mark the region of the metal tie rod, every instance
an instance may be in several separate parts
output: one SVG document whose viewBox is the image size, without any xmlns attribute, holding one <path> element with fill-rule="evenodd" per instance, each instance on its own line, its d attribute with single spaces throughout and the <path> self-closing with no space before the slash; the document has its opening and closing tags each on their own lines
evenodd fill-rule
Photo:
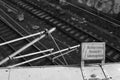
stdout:
<svg viewBox="0 0 120 80">
<path fill-rule="evenodd" d="M 41 31 L 41 32 L 36 33 L 28 35 L 29 36 L 26 36 L 12 40 L 2 43 L 0 45 L 1 46 L 15 42 L 21 40 L 29 38 L 35 36 L 43 34 L 45 31 Z"/>
<path fill-rule="evenodd" d="M 55 57 L 53 57 L 53 61 L 58 58 L 65 55 L 70 53 L 71 52 L 75 51 L 77 49 L 71 49 L 70 51 L 66 52 Z"/>
<path fill-rule="evenodd" d="M 53 49 L 49 49 L 45 50 L 32 53 L 30 53 L 28 54 L 15 57 L 13 57 L 13 59 L 17 59 L 30 56 L 42 53 L 49 52 L 51 52 L 55 49 L 51 48 Z"/>
<path fill-rule="evenodd" d="M 42 39 L 47 35 L 45 34 L 44 34 L 39 37 L 35 39 L 21 48 L 12 54 L 7 57 L 1 61 L 0 60 L 0 65 L 4 64 L 6 62 L 10 59 L 11 59 L 15 56 L 23 51 L 35 43 Z M 57 29 L 55 28 L 53 28 L 49 30 L 49 33 L 51 33 Z"/>
<path fill-rule="evenodd" d="M 54 52 L 49 54 L 46 54 L 46 55 L 35 58 L 22 62 L 14 65 L 8 66 L 10 68 L 14 67 L 28 63 L 33 61 L 47 57 L 48 57 L 52 55 L 58 54 L 58 53 L 62 52 L 73 49 L 79 47 L 80 47 L 80 45 L 76 45 L 76 46 L 71 47 L 64 49 L 63 49 L 59 51 Z"/>
</svg>

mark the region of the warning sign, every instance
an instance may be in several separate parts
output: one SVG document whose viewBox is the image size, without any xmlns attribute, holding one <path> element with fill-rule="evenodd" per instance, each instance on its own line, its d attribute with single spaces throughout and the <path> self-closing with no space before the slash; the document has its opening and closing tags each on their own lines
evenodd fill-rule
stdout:
<svg viewBox="0 0 120 80">
<path fill-rule="evenodd" d="M 82 43 L 82 59 L 85 60 L 101 60 L 105 58 L 105 43 L 103 42 L 92 42 L 88 43 Z"/>
</svg>

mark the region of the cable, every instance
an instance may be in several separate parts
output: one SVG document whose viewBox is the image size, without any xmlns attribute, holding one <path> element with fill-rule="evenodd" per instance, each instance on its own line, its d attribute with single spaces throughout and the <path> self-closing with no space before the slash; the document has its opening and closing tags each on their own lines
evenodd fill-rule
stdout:
<svg viewBox="0 0 120 80">
<path fill-rule="evenodd" d="M 78 49 L 75 49 L 77 48 L 70 50 L 66 52 L 55 57 L 52 59 L 54 60 L 62 56 L 70 53 Z"/>
<path fill-rule="evenodd" d="M 54 37 L 55 40 L 59 42 L 68 47 L 70 47 L 70 45 L 66 44 L 63 42 Z"/>
<path fill-rule="evenodd" d="M 51 38 L 55 44 L 58 50 L 60 51 L 61 50 L 60 49 L 54 38 L 48 31 L 47 28 L 46 30 L 48 33 L 48 34 Z M 66 65 L 68 65 L 68 64 L 64 56 L 62 56 L 62 57 Z M 62 55 L 62 53 L 60 52 L 61 54 Z"/>
</svg>

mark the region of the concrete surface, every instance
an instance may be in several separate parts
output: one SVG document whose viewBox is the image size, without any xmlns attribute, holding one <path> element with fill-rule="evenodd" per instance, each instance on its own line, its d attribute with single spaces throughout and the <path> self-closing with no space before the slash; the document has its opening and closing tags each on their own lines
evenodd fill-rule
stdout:
<svg viewBox="0 0 120 80">
<path fill-rule="evenodd" d="M 100 66 L 96 65 L 88 66 L 81 69 L 80 67 L 76 67 L 64 66 L 49 66 L 33 67 L 24 67 L 8 68 L 0 68 L 0 80 L 77 80 L 90 79 L 92 74 L 95 74 L 97 79 L 98 77 L 100 80 L 105 79 L 105 76 L 110 77 L 112 78 L 109 80 L 119 80 L 120 78 L 120 63 L 115 63 L 111 64 L 105 64 L 103 67 L 102 65 L 103 69 L 102 71 L 102 68 Z"/>
</svg>

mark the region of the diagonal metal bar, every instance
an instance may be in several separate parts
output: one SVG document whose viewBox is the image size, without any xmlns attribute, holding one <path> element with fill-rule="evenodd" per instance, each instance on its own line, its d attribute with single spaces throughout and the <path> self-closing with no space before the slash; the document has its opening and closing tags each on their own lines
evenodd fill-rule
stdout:
<svg viewBox="0 0 120 80">
<path fill-rule="evenodd" d="M 62 56 L 70 53 L 76 50 L 77 49 L 73 49 L 71 50 L 70 50 L 64 53 L 57 56 L 53 58 L 53 61 L 58 58 Z"/>
<path fill-rule="evenodd" d="M 33 61 L 47 57 L 52 56 L 50 55 L 60 54 L 58 53 L 62 52 L 73 49 L 79 47 L 80 47 L 80 45 L 76 45 L 76 46 L 71 47 L 64 49 L 63 49 L 59 51 L 58 51 L 48 54 L 35 58 L 22 62 L 14 65 L 8 66 L 10 68 L 22 65 Z"/>
<path fill-rule="evenodd" d="M 12 54 L 1 61 L 0 60 L 0 65 L 4 64 L 6 62 L 10 59 L 11 59 L 15 56 L 23 51 L 35 43 L 42 39 L 47 35 L 45 34 L 42 35 L 31 42 L 21 48 Z M 49 33 L 53 33 L 51 32 L 55 31 L 56 28 L 53 28 L 49 30 Z"/>
<path fill-rule="evenodd" d="M 47 52 L 51 52 L 55 49 L 51 48 L 53 49 L 49 49 L 41 51 L 31 53 L 19 56 L 15 57 L 13 57 L 13 59 L 17 59 L 27 57 L 34 55 L 43 53 Z"/>
<path fill-rule="evenodd" d="M 0 45 L 1 46 L 12 43 L 18 41 L 32 37 L 43 34 L 45 31 L 43 31 L 33 34 L 31 34 L 27 36 L 22 37 L 12 40 L 2 43 Z"/>
</svg>

